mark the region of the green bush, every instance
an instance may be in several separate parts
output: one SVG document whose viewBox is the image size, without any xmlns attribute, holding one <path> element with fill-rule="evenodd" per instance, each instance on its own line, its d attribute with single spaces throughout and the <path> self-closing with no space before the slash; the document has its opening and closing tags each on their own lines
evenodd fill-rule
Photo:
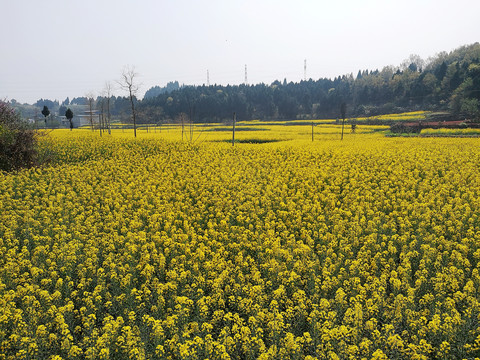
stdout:
<svg viewBox="0 0 480 360">
<path fill-rule="evenodd" d="M 403 133 L 420 133 L 421 129 L 421 128 L 420 124 L 412 126 L 400 122 L 396 122 L 390 126 L 390 130 L 391 132 L 396 134 Z"/>
<path fill-rule="evenodd" d="M 13 108 L 6 102 L 0 100 L 0 170 L 7 171 L 17 170 L 21 168 L 30 167 L 36 165 L 38 156 L 36 135 L 35 131 L 31 128 L 27 122 L 23 121 Z"/>
</svg>

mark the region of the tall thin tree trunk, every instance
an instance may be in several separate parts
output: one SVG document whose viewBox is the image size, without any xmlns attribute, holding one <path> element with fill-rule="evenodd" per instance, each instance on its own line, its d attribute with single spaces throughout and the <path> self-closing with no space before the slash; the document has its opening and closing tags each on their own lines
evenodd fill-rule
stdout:
<svg viewBox="0 0 480 360">
<path fill-rule="evenodd" d="M 134 137 L 136 137 L 136 118 L 134 105 L 133 96 L 133 95 L 130 91 L 130 99 L 132 111 L 133 120 L 134 130 Z"/>
<path fill-rule="evenodd" d="M 94 129 L 93 122 L 92 103 L 92 100 L 89 96 L 88 100 L 89 102 L 89 118 L 91 126 L 91 130 L 93 133 Z"/>
<path fill-rule="evenodd" d="M 108 98 L 107 101 L 107 126 L 109 135 L 111 135 L 111 125 L 110 120 L 111 122 L 110 115 L 110 98 Z"/>
<path fill-rule="evenodd" d="M 183 143 L 184 135 L 184 117 L 183 113 L 179 116 L 181 116 L 181 121 L 182 137 L 182 141 Z"/>
</svg>

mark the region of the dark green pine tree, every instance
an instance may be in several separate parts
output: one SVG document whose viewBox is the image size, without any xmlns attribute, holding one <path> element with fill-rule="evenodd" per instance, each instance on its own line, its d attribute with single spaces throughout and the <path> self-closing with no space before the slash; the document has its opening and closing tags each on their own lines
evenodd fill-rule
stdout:
<svg viewBox="0 0 480 360">
<path fill-rule="evenodd" d="M 74 115 L 72 110 L 69 108 L 68 108 L 65 113 L 65 117 L 69 120 L 70 126 L 70 127 L 71 132 L 73 128 L 73 124 L 72 120 Z"/>
<path fill-rule="evenodd" d="M 42 111 L 43 112 L 41 112 L 44 117 L 45 125 L 46 123 L 46 118 L 50 115 L 50 111 L 46 105 L 44 105 Z"/>
</svg>

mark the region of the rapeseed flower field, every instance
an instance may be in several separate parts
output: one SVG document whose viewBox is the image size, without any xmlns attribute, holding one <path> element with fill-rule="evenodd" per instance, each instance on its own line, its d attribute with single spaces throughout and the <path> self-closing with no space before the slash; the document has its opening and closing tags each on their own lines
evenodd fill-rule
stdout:
<svg viewBox="0 0 480 360">
<path fill-rule="evenodd" d="M 400 113 L 392 114 L 385 114 L 376 116 L 364 117 L 359 117 L 355 119 L 360 122 L 367 120 L 383 120 L 399 122 L 403 121 L 408 122 L 425 120 L 432 112 L 430 111 L 413 111 L 409 112 Z"/>
<path fill-rule="evenodd" d="M 81 130 L 70 131 L 56 130 L 41 140 L 56 154 L 49 166 L 0 175 L 0 359 L 463 359 L 480 358 L 480 148 L 477 138 L 387 138 L 363 125 L 340 141 L 339 126 L 317 126 L 312 143 L 308 126 L 261 126 L 261 131 L 238 131 L 236 138 L 245 141 L 231 146 L 229 132 L 197 128 L 193 137 L 183 141 L 179 128 L 141 130 L 136 140 L 130 132 L 114 131 L 110 135 Z"/>
<path fill-rule="evenodd" d="M 439 129 L 422 129 L 421 134 L 421 136 L 435 136 L 439 137 L 446 136 L 457 136 L 461 137 L 463 136 L 467 137 L 469 136 L 476 137 L 480 136 L 480 129 L 478 128 L 451 129 L 443 128 Z"/>
</svg>

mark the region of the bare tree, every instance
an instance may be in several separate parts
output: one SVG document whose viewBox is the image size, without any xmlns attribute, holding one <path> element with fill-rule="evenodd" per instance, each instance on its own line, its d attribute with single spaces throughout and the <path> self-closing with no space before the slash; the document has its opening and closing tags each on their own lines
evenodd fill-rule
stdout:
<svg viewBox="0 0 480 360">
<path fill-rule="evenodd" d="M 182 138 L 182 142 L 184 139 L 185 124 L 185 120 L 186 114 L 182 112 L 181 114 L 180 112 L 179 118 L 181 125 L 181 130 Z"/>
<path fill-rule="evenodd" d="M 111 82 L 107 81 L 105 84 L 104 91 L 105 92 L 103 92 L 106 99 L 106 103 L 107 119 L 107 127 L 109 135 L 111 134 L 111 123 L 110 104 L 110 99 L 112 95 L 112 86 Z"/>
<path fill-rule="evenodd" d="M 94 131 L 93 116 L 94 109 L 93 111 L 94 103 L 94 96 L 93 92 L 90 92 L 86 94 L 86 97 L 88 101 L 88 105 L 89 109 L 87 112 L 89 115 L 90 124 L 91 126 L 91 130 Z"/>
<path fill-rule="evenodd" d="M 135 68 L 132 66 L 126 66 L 123 70 L 121 79 L 118 83 L 123 90 L 128 91 L 131 107 L 133 123 L 134 127 L 134 135 L 136 138 L 136 114 L 135 109 L 134 98 L 135 98 L 139 88 L 139 83 L 138 85 L 136 79 L 139 75 L 135 72 Z"/>
<path fill-rule="evenodd" d="M 102 136 L 102 134 L 104 131 L 104 125 L 105 119 L 104 121 L 105 115 L 105 99 L 102 97 L 98 97 L 97 100 L 97 110 L 99 110 L 98 118 L 99 122 L 99 126 L 100 136 Z"/>
</svg>

